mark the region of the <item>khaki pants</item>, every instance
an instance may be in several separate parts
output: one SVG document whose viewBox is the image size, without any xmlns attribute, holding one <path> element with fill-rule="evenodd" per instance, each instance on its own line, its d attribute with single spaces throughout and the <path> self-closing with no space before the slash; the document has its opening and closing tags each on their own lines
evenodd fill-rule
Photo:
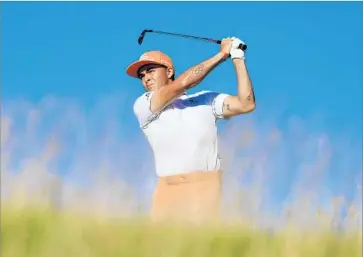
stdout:
<svg viewBox="0 0 363 257">
<path fill-rule="evenodd" d="M 153 197 L 151 212 L 151 217 L 153 221 L 183 221 L 195 223 L 208 222 L 218 219 L 220 209 L 221 187 L 221 171 L 215 171 L 213 172 L 195 172 L 188 174 L 163 177 L 160 177 Z"/>
</svg>

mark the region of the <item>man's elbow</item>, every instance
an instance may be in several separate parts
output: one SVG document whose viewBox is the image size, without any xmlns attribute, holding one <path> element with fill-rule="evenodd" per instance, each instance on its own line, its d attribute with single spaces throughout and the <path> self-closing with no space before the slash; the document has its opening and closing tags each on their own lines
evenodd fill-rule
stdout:
<svg viewBox="0 0 363 257">
<path fill-rule="evenodd" d="M 244 114 L 253 112 L 256 108 L 256 103 L 254 102 L 246 102 L 248 103 L 244 102 L 246 103 L 241 103 L 239 110 L 238 110 L 240 114 Z"/>
<path fill-rule="evenodd" d="M 247 109 L 247 112 L 253 112 L 256 108 L 256 104 L 257 103 L 253 102 L 249 104 L 246 109 Z"/>
</svg>

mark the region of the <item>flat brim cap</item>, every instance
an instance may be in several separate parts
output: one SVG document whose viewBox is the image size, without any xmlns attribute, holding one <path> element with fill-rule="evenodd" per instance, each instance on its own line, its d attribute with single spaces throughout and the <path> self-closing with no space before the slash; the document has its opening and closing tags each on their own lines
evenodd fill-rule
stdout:
<svg viewBox="0 0 363 257">
<path fill-rule="evenodd" d="M 136 61 L 132 63 L 127 67 L 126 72 L 129 76 L 137 78 L 139 78 L 139 69 L 145 65 L 152 64 L 157 64 L 162 65 L 166 67 L 171 68 L 174 70 L 174 66 L 171 58 L 165 54 L 160 51 L 150 51 L 145 53 L 140 56 L 139 60 Z"/>
</svg>

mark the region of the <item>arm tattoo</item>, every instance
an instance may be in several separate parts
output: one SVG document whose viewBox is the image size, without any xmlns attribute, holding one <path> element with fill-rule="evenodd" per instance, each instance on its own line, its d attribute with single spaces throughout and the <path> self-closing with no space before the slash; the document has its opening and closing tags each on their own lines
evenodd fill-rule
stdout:
<svg viewBox="0 0 363 257">
<path fill-rule="evenodd" d="M 192 69 L 188 74 L 183 80 L 184 83 L 189 83 L 189 80 L 190 82 L 191 77 L 196 76 L 200 76 L 202 72 L 204 69 L 204 64 L 200 64 L 200 65 Z"/>
<path fill-rule="evenodd" d="M 254 101 L 255 98 L 253 90 L 247 97 L 247 100 L 250 101 Z"/>
<path fill-rule="evenodd" d="M 226 103 L 228 104 L 224 103 L 223 105 L 223 109 L 225 109 L 229 111 L 231 110 L 230 105 L 231 104 Z"/>
<path fill-rule="evenodd" d="M 204 65 L 202 64 L 192 70 L 192 74 L 194 75 L 198 75 L 199 74 L 203 71 Z"/>
</svg>

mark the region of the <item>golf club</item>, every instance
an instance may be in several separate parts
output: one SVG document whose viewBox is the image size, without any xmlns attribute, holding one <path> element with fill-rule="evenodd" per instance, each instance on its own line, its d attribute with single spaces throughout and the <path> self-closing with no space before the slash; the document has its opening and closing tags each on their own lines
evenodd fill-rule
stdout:
<svg viewBox="0 0 363 257">
<path fill-rule="evenodd" d="M 144 39 L 146 33 L 155 33 L 169 35 L 182 37 L 187 38 L 191 38 L 208 42 L 216 43 L 217 44 L 221 44 L 221 40 L 217 40 L 213 39 L 200 37 L 188 35 L 182 34 L 173 33 L 160 31 L 153 30 L 149 30 L 145 29 L 146 30 L 143 30 L 138 40 L 139 45 L 141 45 Z M 247 49 L 247 45 L 241 43 L 239 46 L 240 49 L 244 51 Z"/>
</svg>

